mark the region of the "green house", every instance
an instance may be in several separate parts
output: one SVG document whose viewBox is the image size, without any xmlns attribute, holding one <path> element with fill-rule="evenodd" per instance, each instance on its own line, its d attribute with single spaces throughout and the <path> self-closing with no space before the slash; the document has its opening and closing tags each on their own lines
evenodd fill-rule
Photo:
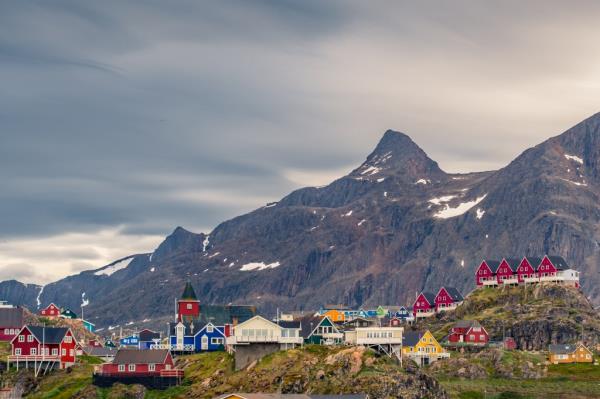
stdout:
<svg viewBox="0 0 600 399">
<path fill-rule="evenodd" d="M 77 315 L 72 311 L 69 309 L 67 308 L 61 311 L 61 317 L 67 319 L 77 319 Z"/>
<path fill-rule="evenodd" d="M 382 318 L 386 316 L 387 316 L 388 310 L 385 308 L 381 306 L 378 306 L 376 310 L 377 317 Z"/>
<path fill-rule="evenodd" d="M 344 340 L 344 335 L 330 318 L 327 316 L 322 318 L 318 317 L 312 318 L 309 320 L 302 320 L 302 326 L 303 336 L 306 344 L 333 345 L 342 344 Z"/>
</svg>

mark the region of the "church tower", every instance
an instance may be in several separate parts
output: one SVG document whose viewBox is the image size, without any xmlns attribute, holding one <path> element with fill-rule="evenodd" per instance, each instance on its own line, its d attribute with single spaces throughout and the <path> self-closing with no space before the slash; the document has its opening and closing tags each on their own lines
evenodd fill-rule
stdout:
<svg viewBox="0 0 600 399">
<path fill-rule="evenodd" d="M 200 303 L 196 296 L 195 292 L 192 285 L 190 281 L 187 281 L 181 299 L 177 303 L 177 320 L 180 322 L 188 323 L 198 318 L 200 314 Z"/>
</svg>

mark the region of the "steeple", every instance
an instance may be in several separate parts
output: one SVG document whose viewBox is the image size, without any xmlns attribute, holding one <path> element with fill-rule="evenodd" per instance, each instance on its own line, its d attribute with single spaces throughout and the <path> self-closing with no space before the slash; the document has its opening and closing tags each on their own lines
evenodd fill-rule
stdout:
<svg viewBox="0 0 600 399">
<path fill-rule="evenodd" d="M 188 323 L 198 318 L 200 314 L 200 304 L 198 300 L 193 287 L 189 279 L 186 283 L 183 293 L 181 297 L 177 302 L 177 320 L 180 322 Z"/>
<path fill-rule="evenodd" d="M 190 281 L 188 280 L 186 283 L 181 299 L 184 300 L 197 300 L 196 294 Z"/>
</svg>

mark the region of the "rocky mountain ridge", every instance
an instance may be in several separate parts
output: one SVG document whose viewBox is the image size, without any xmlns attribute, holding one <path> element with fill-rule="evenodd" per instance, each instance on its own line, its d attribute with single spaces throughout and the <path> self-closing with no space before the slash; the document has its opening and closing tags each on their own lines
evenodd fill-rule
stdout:
<svg viewBox="0 0 600 399">
<path fill-rule="evenodd" d="M 411 304 L 417 291 L 424 289 L 436 291 L 443 284 L 454 285 L 465 293 L 472 290 L 474 270 L 482 258 L 537 256 L 548 253 L 562 256 L 581 272 L 583 291 L 597 304 L 600 299 L 600 115 L 596 114 L 563 133 L 525 151 L 507 166 L 497 171 L 462 174 L 445 173 L 405 134 L 388 130 L 364 163 L 347 175 L 324 187 L 308 187 L 294 191 L 280 201 L 222 223 L 208 234 L 196 234 L 179 227 L 151 254 L 139 254 L 97 270 L 87 271 L 41 287 L 11 282 L 0 283 L 0 296 L 12 302 L 34 307 L 51 302 L 78 309 L 84 296 L 90 303 L 84 310 L 95 323 L 106 327 L 161 319 L 173 314 L 173 303 L 188 278 L 193 281 L 201 303 L 257 304 L 263 312 L 272 312 L 276 307 L 288 309 L 315 309 L 324 303 L 345 303 L 351 306 L 385 304 Z"/>
</svg>

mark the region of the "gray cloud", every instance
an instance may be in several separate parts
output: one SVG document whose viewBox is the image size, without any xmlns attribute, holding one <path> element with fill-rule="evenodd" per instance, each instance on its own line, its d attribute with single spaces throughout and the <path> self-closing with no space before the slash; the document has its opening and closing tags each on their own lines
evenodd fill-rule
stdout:
<svg viewBox="0 0 600 399">
<path fill-rule="evenodd" d="M 3 4 L 0 19 L 0 236 L 0 265 L 30 265 L 31 280 L 51 278 L 43 271 L 50 266 L 62 274 L 104 264 L 122 255 L 150 250 L 176 225 L 207 231 L 219 222 L 276 199 L 304 184 L 323 184 L 360 163 L 388 127 L 406 132 L 448 171 L 486 170 L 500 167 L 524 150 L 595 112 L 600 93 L 599 2 L 458 2 L 260 1 L 231 0 L 215 2 L 180 1 L 18 2 Z M 27 255 L 27 245 L 34 243 L 45 250 L 45 255 Z M 73 245 L 73 252 L 54 250 L 61 245 Z M 10 266 L 1 277 L 16 270 Z"/>
</svg>

